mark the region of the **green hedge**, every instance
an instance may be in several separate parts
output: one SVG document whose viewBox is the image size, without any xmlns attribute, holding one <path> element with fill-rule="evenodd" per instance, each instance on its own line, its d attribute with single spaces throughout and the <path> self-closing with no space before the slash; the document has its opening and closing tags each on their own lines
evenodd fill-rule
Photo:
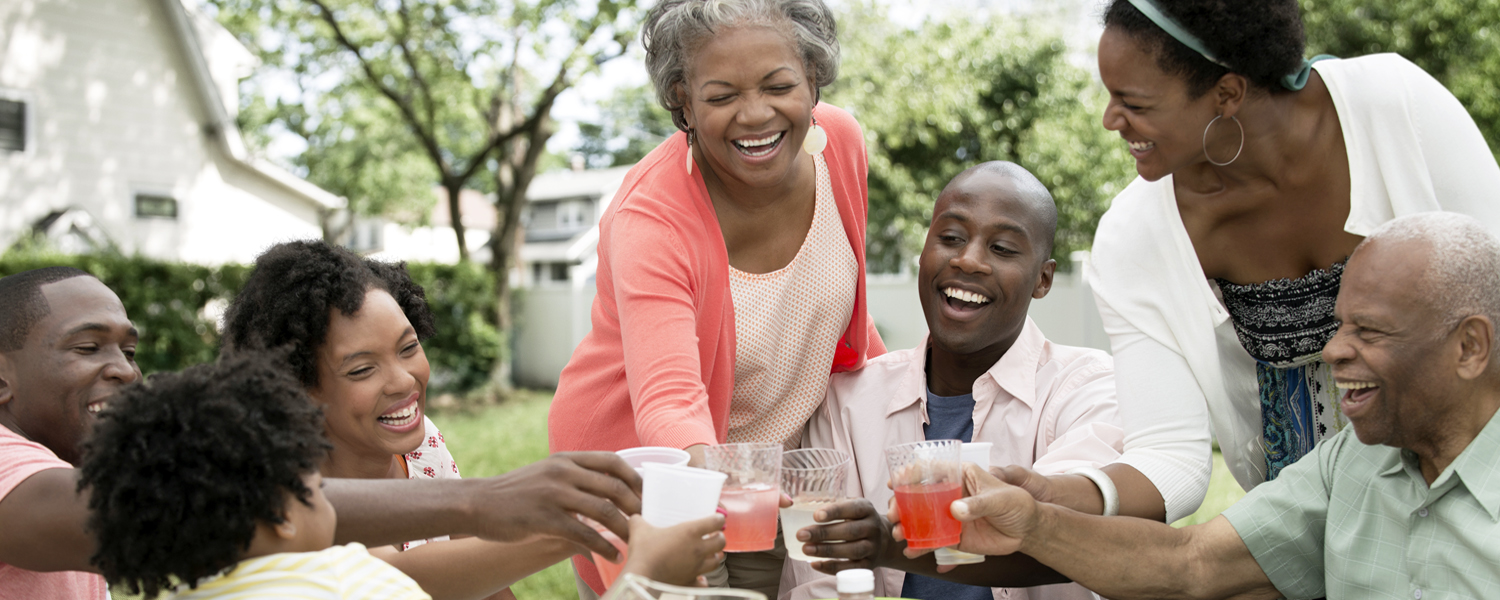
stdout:
<svg viewBox="0 0 1500 600">
<path fill-rule="evenodd" d="M 71 255 L 26 251 L 13 251 L 0 256 L 0 276 L 53 265 L 76 267 L 95 275 L 119 295 L 130 317 L 142 335 L 136 359 L 144 373 L 178 370 L 191 365 L 211 361 L 217 356 L 218 332 L 212 318 L 220 316 L 249 273 L 249 266 L 234 264 L 212 267 L 113 254 Z M 503 357 L 501 335 L 496 328 L 496 301 L 493 283 L 482 266 L 473 264 L 451 265 L 413 262 L 407 266 L 416 282 L 424 287 L 436 321 L 437 333 L 423 344 L 433 368 L 432 391 L 464 393 L 486 384 L 497 361 Z"/>
</svg>

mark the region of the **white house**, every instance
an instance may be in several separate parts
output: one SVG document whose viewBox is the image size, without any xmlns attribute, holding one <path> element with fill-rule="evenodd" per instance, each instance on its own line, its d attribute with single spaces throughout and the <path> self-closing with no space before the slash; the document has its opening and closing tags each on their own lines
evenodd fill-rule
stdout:
<svg viewBox="0 0 1500 600">
<path fill-rule="evenodd" d="M 45 230 L 63 247 L 82 250 L 108 244 L 128 253 L 207 264 L 250 261 L 269 244 L 285 239 L 321 237 L 320 216 L 345 204 L 342 199 L 248 153 L 234 120 L 238 110 L 238 82 L 257 64 L 253 56 L 216 22 L 178 0 L 7 0 L 0 3 L 0 250 L 28 231 Z"/>
</svg>

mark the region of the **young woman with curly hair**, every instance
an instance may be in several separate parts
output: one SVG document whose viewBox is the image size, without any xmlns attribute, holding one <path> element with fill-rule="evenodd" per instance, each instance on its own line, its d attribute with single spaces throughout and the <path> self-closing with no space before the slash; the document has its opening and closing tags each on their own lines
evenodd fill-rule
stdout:
<svg viewBox="0 0 1500 600">
<path fill-rule="evenodd" d="M 365 259 L 322 241 L 296 241 L 275 245 L 257 258 L 254 269 L 225 317 L 225 352 L 272 349 L 285 352 L 288 368 L 325 412 L 327 437 L 334 445 L 322 467 L 324 476 L 343 478 L 456 478 L 460 475 L 440 432 L 425 415 L 430 368 L 420 341 L 434 332 L 433 319 L 421 287 L 413 282 L 403 266 Z M 451 541 L 441 538 L 370 550 L 411 575 L 436 598 L 513 597 L 505 586 L 575 553 L 573 545 L 553 539 L 523 544 L 502 544 L 470 539 Z M 430 540 L 444 543 L 418 548 Z"/>
</svg>

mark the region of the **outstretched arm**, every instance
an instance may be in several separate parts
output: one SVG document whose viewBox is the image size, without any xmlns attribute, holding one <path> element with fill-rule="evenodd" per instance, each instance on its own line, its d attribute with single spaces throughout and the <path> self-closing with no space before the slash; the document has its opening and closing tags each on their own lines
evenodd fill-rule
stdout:
<svg viewBox="0 0 1500 600">
<path fill-rule="evenodd" d="M 620 457 L 608 452 L 557 453 L 543 460 L 495 477 L 455 480 L 329 480 L 324 491 L 339 513 L 336 543 L 357 541 L 373 547 L 447 535 L 466 534 L 493 541 L 515 543 L 554 537 L 572 542 L 608 558 L 618 555 L 614 547 L 575 515 L 590 517 L 623 538 L 629 537 L 626 515 L 640 512 L 640 478 Z"/>
<path fill-rule="evenodd" d="M 960 583 L 990 587 L 1022 587 L 1067 582 L 1065 578 L 1028 556 L 1021 554 L 988 557 L 984 563 L 940 570 L 933 558 L 927 556 L 909 557 L 904 555 L 905 543 L 893 540 L 890 525 L 867 499 L 857 499 L 838 502 L 816 512 L 814 516 L 818 524 L 804 528 L 796 534 L 799 541 L 805 542 L 804 551 L 810 556 L 832 559 L 813 563 L 812 568 L 829 575 L 845 569 L 883 567 L 940 578 Z"/>
<path fill-rule="evenodd" d="M 520 543 L 491 542 L 475 538 L 462 539 L 427 543 L 403 552 L 391 546 L 370 549 L 371 554 L 394 566 L 412 578 L 435 600 L 477 600 L 485 598 L 543 569 L 567 558 L 577 551 L 577 546 L 561 539 L 552 538 Z"/>
<path fill-rule="evenodd" d="M 78 493 L 77 471 L 70 468 L 55 468 L 38 471 L 19 484 L 0 500 L 0 562 L 23 569 L 43 572 L 60 571 L 97 571 L 88 561 L 97 548 L 93 538 L 85 533 L 88 515 L 87 494 Z"/>
<path fill-rule="evenodd" d="M 972 464 L 965 469 L 965 483 L 972 496 L 953 503 L 953 515 L 965 523 L 961 550 L 989 554 L 1025 553 L 1105 597 L 1121 600 L 1136 598 L 1219 598 L 1272 599 L 1281 597 L 1228 520 L 1221 516 L 1206 524 L 1179 529 L 1161 523 L 1130 517 L 1108 518 L 1082 514 L 1063 507 L 1037 502 L 1028 492 L 1000 481 Z"/>
</svg>

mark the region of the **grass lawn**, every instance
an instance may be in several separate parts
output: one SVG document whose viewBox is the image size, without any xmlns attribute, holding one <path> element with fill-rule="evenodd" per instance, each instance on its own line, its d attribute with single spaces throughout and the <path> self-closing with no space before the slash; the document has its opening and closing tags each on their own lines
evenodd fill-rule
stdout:
<svg viewBox="0 0 1500 600">
<path fill-rule="evenodd" d="M 464 477 L 482 477 L 500 474 L 545 458 L 548 454 L 546 419 L 552 393 L 524 391 L 502 405 L 484 408 L 474 412 L 435 413 L 431 417 L 443 432 L 446 441 Z M 577 600 L 574 576 L 569 561 L 564 561 L 527 578 L 511 588 L 519 600 Z"/>
</svg>

